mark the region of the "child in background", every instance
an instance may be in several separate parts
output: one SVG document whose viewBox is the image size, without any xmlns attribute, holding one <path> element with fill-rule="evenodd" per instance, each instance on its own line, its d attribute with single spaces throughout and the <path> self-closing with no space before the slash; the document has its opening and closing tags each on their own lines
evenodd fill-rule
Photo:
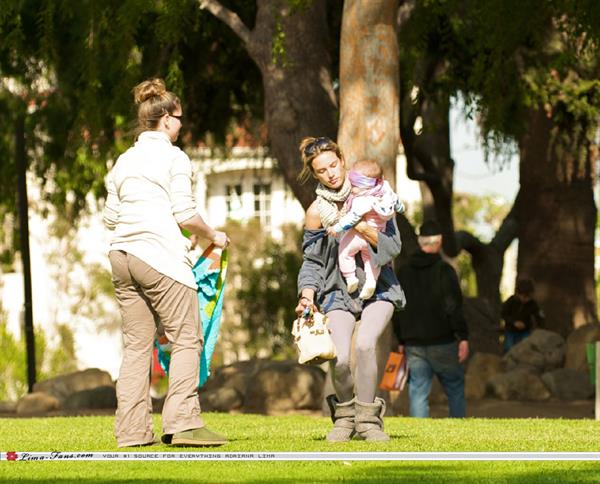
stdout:
<svg viewBox="0 0 600 484">
<path fill-rule="evenodd" d="M 528 279 L 522 279 L 517 282 L 515 290 L 515 294 L 510 297 L 503 303 L 501 314 L 505 322 L 504 339 L 504 353 L 508 352 L 510 348 L 529 336 L 532 330 L 536 327 L 543 326 L 545 319 L 543 313 L 536 302 L 533 298 L 535 288 L 533 282 Z"/>
<path fill-rule="evenodd" d="M 383 171 L 380 165 L 374 160 L 363 160 L 355 163 L 347 175 L 352 186 L 352 192 L 345 203 L 344 209 L 345 213 L 338 222 L 327 229 L 327 233 L 332 236 L 336 236 L 345 231 L 340 241 L 339 250 L 339 263 L 340 269 L 346 281 L 348 293 L 353 293 L 358 289 L 359 281 L 356 275 L 356 267 L 355 254 L 360 253 L 365 268 L 365 282 L 359 296 L 363 301 L 373 296 L 380 271 L 372 262 L 368 242 L 353 228 L 359 221 L 363 220 L 380 231 L 384 230 L 387 222 L 397 213 L 404 213 L 404 206 L 387 181 L 383 180 Z"/>
</svg>

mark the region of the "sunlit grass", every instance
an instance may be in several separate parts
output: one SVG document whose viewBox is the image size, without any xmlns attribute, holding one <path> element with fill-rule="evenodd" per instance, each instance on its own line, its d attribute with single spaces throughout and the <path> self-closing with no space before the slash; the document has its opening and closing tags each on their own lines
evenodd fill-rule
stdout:
<svg viewBox="0 0 600 484">
<path fill-rule="evenodd" d="M 326 462 L 262 462 L 152 461 L 75 462 L 0 462 L 0 478 L 5 482 L 123 482 L 135 480 L 141 482 L 314 482 L 347 481 L 388 482 L 392 481 L 475 482 L 495 481 L 514 482 L 567 482 L 594 481 L 600 477 L 600 463 L 563 461 L 555 462 Z M 217 449 L 174 448 L 163 444 L 149 448 L 118 449 L 135 452 L 187 452 L 191 451 L 224 452 L 345 451 L 447 452 L 468 451 L 495 452 L 538 451 L 600 451 L 600 423 L 592 420 L 532 419 L 436 419 L 386 418 L 386 430 L 393 439 L 388 443 L 373 443 L 358 441 L 334 444 L 325 441 L 324 437 L 331 424 L 327 418 L 295 415 L 277 417 L 250 415 L 204 414 L 208 427 L 228 436 L 229 443 Z M 117 451 L 113 434 L 113 417 L 55 417 L 57 418 L 1 419 L 0 451 Z M 155 416 L 155 432 L 160 436 L 160 416 Z"/>
</svg>

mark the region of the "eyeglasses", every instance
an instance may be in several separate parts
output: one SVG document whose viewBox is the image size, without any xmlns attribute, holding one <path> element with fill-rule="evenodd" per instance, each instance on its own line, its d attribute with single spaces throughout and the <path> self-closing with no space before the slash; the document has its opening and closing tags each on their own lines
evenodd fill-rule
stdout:
<svg viewBox="0 0 600 484">
<path fill-rule="evenodd" d="M 307 145 L 304 149 L 304 156 L 311 156 L 322 150 L 333 150 L 333 142 L 330 138 L 326 137 L 319 137 Z"/>
<path fill-rule="evenodd" d="M 176 118 L 182 123 L 184 118 L 184 115 L 182 114 L 180 115 L 176 115 L 169 113 L 169 116 Z"/>
</svg>

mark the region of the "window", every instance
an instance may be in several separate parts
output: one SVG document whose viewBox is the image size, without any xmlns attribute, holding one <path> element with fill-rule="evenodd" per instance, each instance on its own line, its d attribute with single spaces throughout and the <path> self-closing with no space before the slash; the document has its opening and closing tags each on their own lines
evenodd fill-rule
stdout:
<svg viewBox="0 0 600 484">
<path fill-rule="evenodd" d="M 270 183 L 257 183 L 253 185 L 254 203 L 254 217 L 259 219 L 262 226 L 270 230 L 271 222 L 271 187 Z"/>
<path fill-rule="evenodd" d="M 242 201 L 241 197 L 242 193 L 242 187 L 240 183 L 235 185 L 226 185 L 226 211 L 228 219 L 237 219 L 241 215 L 242 207 Z"/>
</svg>

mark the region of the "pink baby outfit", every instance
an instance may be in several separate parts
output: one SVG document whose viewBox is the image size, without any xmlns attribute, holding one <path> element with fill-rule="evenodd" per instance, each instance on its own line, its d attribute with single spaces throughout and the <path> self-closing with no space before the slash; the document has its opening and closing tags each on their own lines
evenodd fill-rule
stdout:
<svg viewBox="0 0 600 484">
<path fill-rule="evenodd" d="M 383 231 L 388 221 L 393 217 L 396 212 L 401 213 L 405 210 L 400 200 L 387 181 L 383 181 L 372 188 L 359 195 L 351 195 L 345 204 L 348 210 L 332 228 L 337 232 L 347 231 L 341 236 L 338 260 L 341 272 L 346 280 L 356 278 L 356 266 L 355 255 L 360 253 L 364 265 L 365 275 L 365 287 L 369 287 L 369 291 L 361 292 L 361 298 L 367 294 L 369 298 L 373 294 L 380 269 L 372 263 L 369 251 L 369 243 L 353 228 L 361 219 L 379 231 Z"/>
</svg>

